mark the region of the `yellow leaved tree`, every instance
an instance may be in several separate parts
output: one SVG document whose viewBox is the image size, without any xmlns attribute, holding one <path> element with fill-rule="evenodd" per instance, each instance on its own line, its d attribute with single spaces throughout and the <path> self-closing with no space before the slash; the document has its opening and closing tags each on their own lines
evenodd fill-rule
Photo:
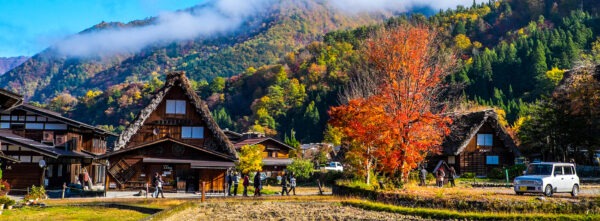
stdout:
<svg viewBox="0 0 600 221">
<path fill-rule="evenodd" d="M 262 171 L 263 162 L 262 161 L 262 152 L 264 151 L 265 147 L 259 144 L 260 145 L 246 145 L 242 146 L 239 155 L 239 160 L 236 164 L 236 168 L 244 174 L 248 174 L 250 172 Z"/>
</svg>

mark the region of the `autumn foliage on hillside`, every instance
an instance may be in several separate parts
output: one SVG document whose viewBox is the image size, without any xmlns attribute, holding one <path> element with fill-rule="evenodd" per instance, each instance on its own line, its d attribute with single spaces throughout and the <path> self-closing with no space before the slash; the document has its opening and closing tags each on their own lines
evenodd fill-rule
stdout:
<svg viewBox="0 0 600 221">
<path fill-rule="evenodd" d="M 421 25 L 401 25 L 400 27 L 383 29 L 366 41 L 365 54 L 369 68 L 365 73 L 356 74 L 347 89 L 346 96 L 347 103 L 330 109 L 331 124 L 342 129 L 350 146 L 347 156 L 359 174 L 365 175 L 368 183 L 371 170 L 396 180 L 406 178 L 409 171 L 417 167 L 428 153 L 438 152 L 444 136 L 449 132 L 448 125 L 451 120 L 447 117 L 440 114 L 444 109 L 444 105 L 438 99 L 444 87 L 443 78 L 455 68 L 455 60 L 453 56 L 440 47 L 438 33 L 431 28 Z"/>
</svg>

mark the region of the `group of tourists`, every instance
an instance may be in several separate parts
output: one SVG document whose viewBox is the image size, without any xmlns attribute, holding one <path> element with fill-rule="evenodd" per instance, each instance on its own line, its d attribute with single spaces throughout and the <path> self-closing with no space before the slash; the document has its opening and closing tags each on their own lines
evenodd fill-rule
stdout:
<svg viewBox="0 0 600 221">
<path fill-rule="evenodd" d="M 238 187 L 241 180 L 243 187 L 243 196 L 246 197 L 248 196 L 248 188 L 250 185 L 250 178 L 248 174 L 240 175 L 237 171 L 229 170 L 226 174 L 225 180 L 226 182 L 225 195 L 230 196 L 237 196 Z M 281 177 L 281 181 L 282 190 L 281 195 L 287 194 L 288 196 L 291 191 L 295 196 L 296 184 L 296 179 L 294 175 L 289 176 L 285 175 Z M 256 172 L 253 178 L 254 196 L 261 196 L 261 191 L 263 187 L 263 181 L 261 178 L 261 172 Z"/>
<path fill-rule="evenodd" d="M 241 176 L 237 171 L 228 170 L 225 177 L 226 184 L 225 193 L 228 196 L 237 196 L 238 188 L 241 179 L 242 182 L 243 190 L 243 196 L 246 197 L 248 196 L 248 188 L 250 185 L 250 179 L 248 173 Z M 262 189 L 262 182 L 260 178 L 260 173 L 256 173 L 253 178 L 254 196 L 261 196 L 260 190 Z"/>
<path fill-rule="evenodd" d="M 294 175 L 292 173 L 289 177 L 289 181 L 286 173 L 284 176 L 280 177 L 281 179 L 281 184 L 282 188 L 281 195 L 287 194 L 289 197 L 289 193 L 293 191 L 293 195 L 296 195 L 295 191 L 296 187 L 296 179 Z M 289 190 L 288 188 L 289 186 Z"/>
<path fill-rule="evenodd" d="M 433 172 L 435 172 L 436 184 L 437 187 L 443 187 L 444 183 L 444 179 L 446 179 L 446 169 L 444 168 L 448 168 L 448 173 L 447 180 L 451 187 L 455 187 L 455 178 L 457 175 L 455 170 L 454 167 L 448 165 L 444 163 L 438 168 Z M 422 186 L 426 186 L 426 182 L 427 174 L 428 172 L 424 166 L 422 166 L 419 173 L 420 185 Z"/>
</svg>

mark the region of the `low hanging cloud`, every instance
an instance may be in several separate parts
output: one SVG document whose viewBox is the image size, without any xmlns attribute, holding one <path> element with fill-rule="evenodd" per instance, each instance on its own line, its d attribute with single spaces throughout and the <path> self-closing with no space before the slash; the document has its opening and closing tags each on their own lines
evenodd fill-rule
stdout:
<svg viewBox="0 0 600 221">
<path fill-rule="evenodd" d="M 228 33 L 239 29 L 245 20 L 264 11 L 268 8 L 285 0 L 221 0 L 209 1 L 188 11 L 168 12 L 160 14 L 152 24 L 140 27 L 107 29 L 74 35 L 56 44 L 55 48 L 58 53 L 68 56 L 83 57 L 101 55 L 108 55 L 126 52 L 137 52 L 150 45 L 177 41 Z M 335 10 L 339 10 L 346 13 L 353 13 L 385 11 L 405 12 L 416 7 L 429 7 L 435 9 L 453 8 L 459 5 L 471 5 L 473 0 L 331 0 L 327 3 Z M 484 0 L 476 0 L 481 3 Z"/>
<path fill-rule="evenodd" d="M 428 7 L 434 9 L 443 9 L 454 8 L 459 5 L 466 6 L 472 6 L 473 0 L 331 0 L 330 4 L 336 8 L 345 12 L 354 13 L 371 12 L 385 10 L 391 10 L 399 12 L 406 12 L 412 9 L 420 7 Z M 477 3 L 486 2 L 489 0 L 475 0 Z"/>
<path fill-rule="evenodd" d="M 150 45 L 160 43 L 167 43 L 175 41 L 186 40 L 230 32 L 238 29 L 246 18 L 262 11 L 267 7 L 275 2 L 275 0 L 219 0 L 200 5 L 190 11 L 166 12 L 159 15 L 153 24 L 139 27 L 119 28 L 96 31 L 74 35 L 57 44 L 56 49 L 60 54 L 77 57 L 83 57 L 99 55 L 107 55 L 125 52 L 136 52 Z"/>
</svg>

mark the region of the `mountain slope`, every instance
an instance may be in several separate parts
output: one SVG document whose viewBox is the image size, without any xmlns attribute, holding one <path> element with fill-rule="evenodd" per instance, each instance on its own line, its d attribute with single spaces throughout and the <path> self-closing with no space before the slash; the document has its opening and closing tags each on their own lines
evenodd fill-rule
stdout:
<svg viewBox="0 0 600 221">
<path fill-rule="evenodd" d="M 18 66 L 24 62 L 29 58 L 24 56 L 23 56 L 20 56 L 16 57 L 0 57 L 0 75 L 2 75 L 8 71 Z"/>
<path fill-rule="evenodd" d="M 44 101 L 64 92 L 81 97 L 87 90 L 96 88 L 103 90 L 112 85 L 141 80 L 149 80 L 150 73 L 175 69 L 185 70 L 190 78 L 196 80 L 210 80 L 217 76 L 233 76 L 250 67 L 256 67 L 275 62 L 285 55 L 315 40 L 319 40 L 324 33 L 333 30 L 351 28 L 383 21 L 389 14 L 380 13 L 372 14 L 348 15 L 331 10 L 323 1 L 282 1 L 282 3 L 273 5 L 263 12 L 250 17 L 243 23 L 242 28 L 234 32 L 214 37 L 175 42 L 165 45 L 155 45 L 147 47 L 136 53 L 121 53 L 116 55 L 81 58 L 59 55 L 54 48 L 50 48 L 34 56 L 22 65 L 0 77 L 0 87 L 9 88 L 26 96 L 29 100 Z M 153 23 L 154 18 L 126 23 L 103 23 L 85 31 L 90 32 L 106 29 L 142 27 Z"/>
</svg>

